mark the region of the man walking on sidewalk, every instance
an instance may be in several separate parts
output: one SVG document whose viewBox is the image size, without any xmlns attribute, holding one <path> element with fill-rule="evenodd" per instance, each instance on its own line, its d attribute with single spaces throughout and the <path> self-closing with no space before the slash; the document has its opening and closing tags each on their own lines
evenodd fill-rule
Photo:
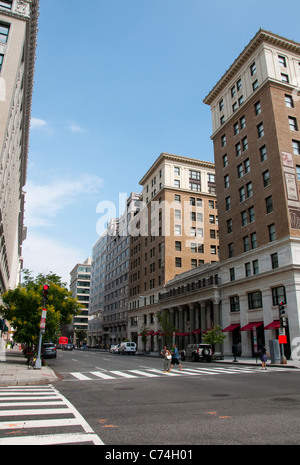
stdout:
<svg viewBox="0 0 300 465">
<path fill-rule="evenodd" d="M 179 365 L 181 371 L 183 370 L 182 366 L 179 360 L 178 348 L 177 347 L 175 343 L 173 345 L 172 359 L 170 368 L 170 372 L 175 364 Z"/>
</svg>

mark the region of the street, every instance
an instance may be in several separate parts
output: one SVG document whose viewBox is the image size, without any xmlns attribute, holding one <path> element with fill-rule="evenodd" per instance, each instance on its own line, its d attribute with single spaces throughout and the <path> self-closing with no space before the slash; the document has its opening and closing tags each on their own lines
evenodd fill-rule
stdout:
<svg viewBox="0 0 300 465">
<path fill-rule="evenodd" d="M 235 364 L 183 362 L 183 373 L 175 366 L 171 373 L 163 374 L 163 359 L 136 355 L 124 355 L 78 350 L 68 352 L 59 350 L 57 359 L 48 359 L 47 364 L 58 373 L 60 380 L 55 385 L 51 404 L 59 396 L 76 412 L 74 420 L 62 427 L 54 421 L 61 419 L 61 412 L 51 416 L 55 434 L 64 434 L 73 431 L 75 419 L 85 431 L 79 441 L 109 446 L 134 445 L 166 446 L 209 445 L 299 444 L 300 413 L 300 395 L 299 390 L 300 370 L 268 366 L 268 371 L 262 371 L 260 365 L 250 366 Z M 0 402 L 1 424 L 0 437 L 14 442 L 18 436 L 46 434 L 42 430 L 30 429 L 29 422 L 21 430 L 18 425 L 12 436 L 4 427 L 6 422 L 17 422 L 16 417 L 11 418 L 5 417 L 6 408 L 11 412 L 12 406 L 6 407 Z M 10 391 L 7 387 L 0 399 Z M 35 387 L 27 387 L 27 396 L 30 389 L 34 391 Z M 21 417 L 22 422 L 29 419 Z M 44 428 L 50 426 L 45 422 Z"/>
</svg>

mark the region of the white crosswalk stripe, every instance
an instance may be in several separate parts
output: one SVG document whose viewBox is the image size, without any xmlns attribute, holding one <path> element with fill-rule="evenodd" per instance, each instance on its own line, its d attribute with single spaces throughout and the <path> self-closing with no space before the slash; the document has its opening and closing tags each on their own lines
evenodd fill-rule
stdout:
<svg viewBox="0 0 300 465">
<path fill-rule="evenodd" d="M 240 373 L 249 374 L 258 373 L 262 372 L 261 367 L 257 366 L 250 367 L 242 366 L 227 367 L 223 366 L 217 367 L 204 366 L 200 365 L 192 368 L 185 367 L 182 371 L 176 369 L 169 372 L 165 373 L 160 369 L 142 367 L 144 369 L 126 370 L 115 370 L 103 372 L 104 371 L 95 371 L 80 373 L 82 372 L 77 372 L 65 373 L 65 381 L 69 381 L 75 378 L 82 381 L 94 381 L 98 379 L 107 380 L 132 379 L 153 378 L 166 376 L 170 377 L 191 376 L 216 375 L 225 374 L 242 374 Z M 270 367 L 266 372 L 284 371 L 282 368 Z M 71 378 L 67 375 L 71 375 Z"/>
<path fill-rule="evenodd" d="M 10 386 L 0 388 L 0 445 L 49 445 L 91 443 L 97 445 L 103 445 L 103 443 L 81 415 L 70 402 L 51 385 L 38 387 L 30 386 Z M 33 435 L 29 433 L 33 431 L 39 433 Z"/>
</svg>

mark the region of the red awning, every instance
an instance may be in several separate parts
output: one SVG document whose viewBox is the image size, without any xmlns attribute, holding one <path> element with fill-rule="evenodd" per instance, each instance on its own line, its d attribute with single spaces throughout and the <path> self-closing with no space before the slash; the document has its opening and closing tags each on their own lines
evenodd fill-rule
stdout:
<svg viewBox="0 0 300 465">
<path fill-rule="evenodd" d="M 265 330 L 271 329 L 275 329 L 280 327 L 280 322 L 279 320 L 275 320 L 264 327 Z"/>
<path fill-rule="evenodd" d="M 192 334 L 197 334 L 201 333 L 201 328 L 199 328 L 197 329 L 192 331 Z"/>
<path fill-rule="evenodd" d="M 145 335 L 148 336 L 153 335 L 154 331 L 150 331 Z"/>
<path fill-rule="evenodd" d="M 252 322 L 250 323 L 249 323 L 240 329 L 240 331 L 249 331 L 253 329 L 253 327 L 258 327 L 262 325 L 264 323 L 262 322 Z"/>
<path fill-rule="evenodd" d="M 223 329 L 222 332 L 231 332 L 235 329 L 241 325 L 239 324 L 231 324 L 231 325 Z"/>
<path fill-rule="evenodd" d="M 163 331 L 159 330 L 155 332 L 153 332 L 152 336 L 159 335 L 163 334 L 162 333 L 162 332 Z"/>
<path fill-rule="evenodd" d="M 174 334 L 177 334 L 175 335 L 182 336 L 188 336 L 191 334 L 187 332 L 178 332 Z"/>
</svg>

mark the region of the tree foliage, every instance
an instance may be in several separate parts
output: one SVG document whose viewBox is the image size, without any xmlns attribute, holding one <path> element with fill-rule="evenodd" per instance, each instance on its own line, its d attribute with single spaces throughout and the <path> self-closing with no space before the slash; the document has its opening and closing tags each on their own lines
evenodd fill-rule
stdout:
<svg viewBox="0 0 300 465">
<path fill-rule="evenodd" d="M 218 344 L 222 344 L 226 338 L 226 334 L 222 333 L 221 327 L 218 324 L 211 329 L 207 331 L 203 338 L 204 343 L 212 344 L 213 345 Z"/>
<path fill-rule="evenodd" d="M 70 323 L 79 310 L 80 306 L 76 299 L 72 298 L 72 293 L 66 288 L 66 284 L 61 282 L 61 278 L 55 274 L 51 272 L 46 275 L 38 274 L 34 279 L 28 270 L 23 270 L 24 276 L 23 283 L 14 289 L 6 292 L 2 295 L 3 305 L 0 306 L 0 312 L 4 318 L 10 322 L 14 329 L 14 341 L 26 343 L 30 346 L 38 343 L 40 328 L 40 320 L 43 307 L 42 302 L 42 291 L 44 283 L 49 285 L 47 308 L 46 330 L 43 339 L 45 341 L 56 340 L 61 325 Z"/>
</svg>

